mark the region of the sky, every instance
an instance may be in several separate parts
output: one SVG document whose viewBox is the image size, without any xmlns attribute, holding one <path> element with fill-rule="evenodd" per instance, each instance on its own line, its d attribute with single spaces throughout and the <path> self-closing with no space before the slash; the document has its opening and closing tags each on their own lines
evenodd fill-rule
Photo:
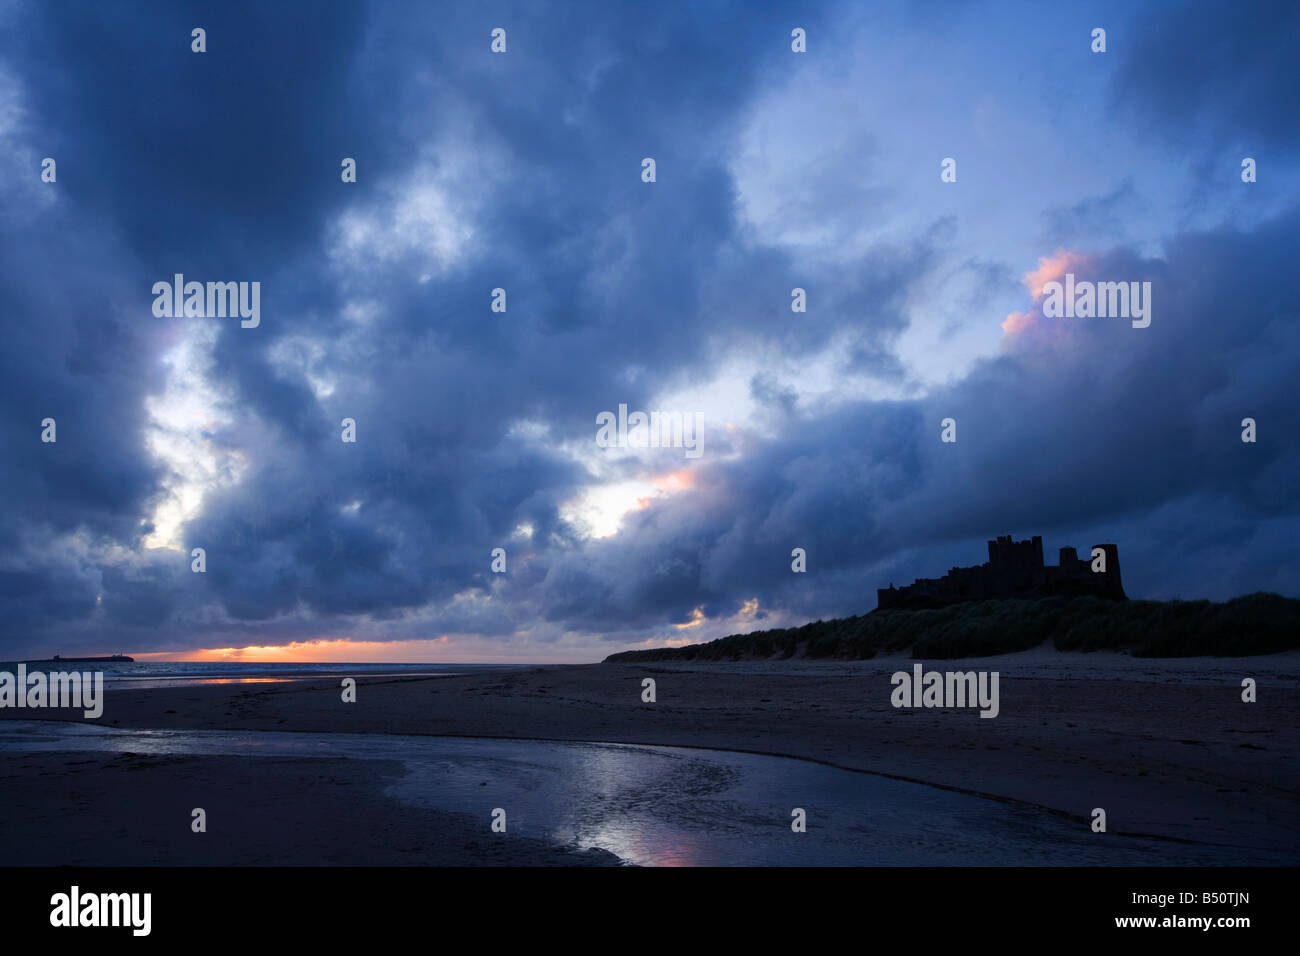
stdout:
<svg viewBox="0 0 1300 956">
<path fill-rule="evenodd" d="M 1300 270 L 1298 5 L 1291 3 L 855 3 L 12 3 L 0 1 L 0 658 L 118 651 L 151 658 L 566 662 L 871 611 L 876 589 L 984 561 L 989 537 L 1043 535 L 1045 552 L 1116 542 L 1130 598 L 1222 600 L 1261 589 L 1300 597 Z M 1069 273 L 1081 281 L 1151 282 L 1151 322 L 1045 316 L 1045 286 Z M 259 282 L 260 318 L 156 315 L 155 282 Z M 597 421 L 622 406 L 698 423 L 697 450 L 602 442 Z"/>
</svg>

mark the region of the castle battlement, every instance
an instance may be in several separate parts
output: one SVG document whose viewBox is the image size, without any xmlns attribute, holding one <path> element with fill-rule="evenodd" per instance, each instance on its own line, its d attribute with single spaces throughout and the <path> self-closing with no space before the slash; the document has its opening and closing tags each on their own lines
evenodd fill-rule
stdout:
<svg viewBox="0 0 1300 956">
<path fill-rule="evenodd" d="M 878 609 L 936 607 L 968 601 L 1013 598 L 1034 598 L 1055 595 L 1096 595 L 1118 600 L 1127 600 L 1122 585 L 1117 545 L 1098 544 L 1089 549 L 1087 559 L 1080 559 L 1074 547 L 1059 548 L 1059 565 L 1045 565 L 1041 535 L 1015 542 L 1009 534 L 987 542 L 989 560 L 981 565 L 963 568 L 955 567 L 939 579 L 920 579 L 900 588 L 878 589 Z M 1104 570 L 1093 570 L 1092 554 L 1097 548 L 1104 552 Z"/>
</svg>

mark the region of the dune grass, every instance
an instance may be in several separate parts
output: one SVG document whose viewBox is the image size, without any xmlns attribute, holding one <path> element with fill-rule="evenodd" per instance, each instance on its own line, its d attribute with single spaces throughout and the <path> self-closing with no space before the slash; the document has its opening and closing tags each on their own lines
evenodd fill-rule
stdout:
<svg viewBox="0 0 1300 956">
<path fill-rule="evenodd" d="M 1263 591 L 1221 603 L 1207 601 L 1113 601 L 1095 596 L 970 602 L 926 610 L 879 610 L 865 615 L 815 622 L 798 627 L 733 635 L 703 644 L 615 653 L 606 661 L 715 661 L 800 657 L 854 660 L 910 649 L 914 659 L 941 659 L 983 656 L 1026 650 L 1050 641 L 1060 651 L 1124 650 L 1137 657 L 1250 656 L 1300 648 L 1300 601 Z"/>
</svg>

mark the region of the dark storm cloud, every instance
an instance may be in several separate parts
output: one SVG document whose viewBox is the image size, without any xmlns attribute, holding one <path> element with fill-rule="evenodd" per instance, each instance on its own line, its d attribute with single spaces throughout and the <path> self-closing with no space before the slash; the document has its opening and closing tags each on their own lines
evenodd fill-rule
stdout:
<svg viewBox="0 0 1300 956">
<path fill-rule="evenodd" d="M 1110 34 L 1109 47 L 1121 59 L 1111 95 L 1116 109 L 1172 142 L 1196 150 L 1234 144 L 1294 150 L 1300 130 L 1295 121 L 1295 104 L 1300 101 L 1300 66 L 1294 54 L 1295 38 L 1300 32 L 1300 6 L 1288 0 L 1266 0 L 1227 7 L 1209 0 L 1189 0 L 1179 3 L 1136 7 L 1131 24 Z"/>
<path fill-rule="evenodd" d="M 1145 260 L 1121 250 L 1076 268 L 1080 278 L 1152 280 L 1155 316 L 1149 329 L 1133 329 L 1127 320 L 1037 318 L 1000 358 L 981 363 L 965 380 L 915 402 L 861 403 L 820 418 L 790 423 L 785 435 L 734 466 L 707 468 L 698 491 L 637 515 L 625 546 L 615 542 L 565 559 L 579 566 L 547 582 L 566 614 L 601 615 L 581 595 L 648 626 L 672 594 L 680 616 L 701 603 L 733 613 L 747 596 L 812 615 L 862 612 L 874 604 L 874 587 L 984 561 L 984 538 L 1000 533 L 1045 534 L 1047 549 L 1120 541 L 1130 592 L 1137 596 L 1224 596 L 1270 587 L 1294 594 L 1300 560 L 1280 544 L 1300 526 L 1300 417 L 1287 384 L 1300 378 L 1300 330 L 1288 319 L 1300 298 L 1300 280 L 1287 263 L 1300 237 L 1300 215 L 1290 212 L 1249 235 L 1226 231 L 1184 236 L 1172 243 L 1165 261 Z M 1269 441 L 1248 445 L 1239 439 L 1244 416 L 1268 423 Z M 792 575 L 789 566 L 791 547 L 805 547 L 818 574 Z M 951 415 L 958 423 L 958 443 L 940 443 L 940 421 Z"/>
<path fill-rule="evenodd" d="M 560 509 L 592 480 L 571 447 L 590 453 L 597 412 L 646 405 L 670 384 L 708 381 L 720 357 L 772 349 L 810 359 L 850 332 L 836 373 L 906 385 L 907 369 L 893 348 L 939 263 L 954 222 L 916 222 L 910 236 L 878 240 L 863 254 L 807 263 L 759 241 L 743 221 L 728 151 L 759 94 L 786 69 L 790 16 L 752 3 L 687 9 L 597 4 L 563 8 L 395 5 L 274 9 L 263 5 L 159 6 L 147 24 L 114 6 L 27 6 L 0 53 L 22 83 L 26 113 L 17 138 L 59 158 L 58 202 L 46 208 L 33 191 L 6 193 L 0 297 L 8 309 L 0 382 L 7 517 L 1 532 L 0 601 L 9 646 L 56 650 L 60 640 L 173 649 L 327 636 L 434 637 L 441 633 L 641 636 L 703 614 L 731 616 L 751 599 L 807 617 L 869 610 L 876 585 L 981 559 L 983 537 L 1008 532 L 1119 540 L 1130 584 L 1167 590 L 1173 579 L 1142 570 L 1166 547 L 1234 560 L 1191 577 L 1196 583 L 1278 581 L 1295 568 L 1283 531 L 1296 517 L 1296 410 L 1285 398 L 1295 367 L 1294 211 L 1252 232 L 1210 231 L 1172 240 L 1162 261 L 1115 248 L 1078 271 L 1156 283 L 1152 328 L 1086 319 L 1060 333 L 1040 319 L 998 357 L 921 399 L 804 406 L 789 386 L 761 372 L 742 384 L 762 406 L 765 434 L 730 433 L 712 421 L 693 487 L 630 513 L 614 538 L 581 538 Z M 192 278 L 263 282 L 262 326 L 221 325 L 208 377 L 233 409 L 230 423 L 207 426 L 210 448 L 243 456 L 240 480 L 209 491 L 176 552 L 141 548 L 166 472 L 147 450 L 145 399 L 163 392 L 161 357 L 191 321 L 153 318 L 151 284 L 180 270 Z M 1078 223 L 1104 239 L 1117 214 L 1105 199 L 1058 213 L 1052 228 Z M 442 247 L 401 219 L 428 186 L 448 204 L 417 211 L 422 229 L 473 227 Z M 1161 77 L 1131 70 L 1124 81 L 1162 110 L 1172 102 Z M 1261 443 L 1242 446 L 1237 422 L 1248 414 L 1261 421 Z M 509 28 L 507 56 L 487 53 L 490 28 Z M 814 574 L 790 574 L 791 548 L 806 547 Z M 993 287 L 1008 274 L 990 255 L 976 278 Z M 611 476 L 644 475 L 644 461 L 605 462 Z M 339 183 L 341 157 L 358 158 L 358 184 Z M 189 29 L 207 28 L 209 53 L 189 53 Z M 809 288 L 810 311 L 790 313 L 791 287 Z M 508 549 L 509 575 L 488 572 L 493 547 Z M 59 419 L 59 443 L 39 443 L 43 416 Z M 939 443 L 939 421 L 958 419 L 959 444 Z M 509 312 L 489 312 L 489 291 L 507 288 Z M 659 161 L 655 185 L 639 181 L 642 156 Z M 191 574 L 189 548 L 206 549 L 207 574 Z M 680 452 L 655 459 L 655 474 L 683 467 Z M 340 442 L 341 419 L 356 419 L 357 443 Z M 318 387 L 296 362 L 308 363 L 330 387 Z M 353 243 L 349 216 L 371 229 Z"/>
<path fill-rule="evenodd" d="M 77 265 L 74 281 L 92 291 L 30 306 L 61 317 L 30 349 L 48 363 L 15 360 L 7 379 L 6 428 L 15 430 L 5 483 L 15 501 L 47 506 L 32 518 L 137 548 L 162 475 L 143 447 L 143 398 L 161 388 L 155 359 L 170 342 L 149 327 L 147 288 L 178 270 L 202 279 L 258 278 L 266 287 L 264 336 L 257 343 L 223 327 L 215 350 L 217 380 L 236 397 L 242 426 L 259 423 L 258 434 L 210 434 L 215 447 L 256 447 L 248 481 L 211 496 L 184 536 L 212 554 L 207 577 L 190 576 L 187 556 L 172 560 L 173 582 L 111 573 L 81 589 L 82 606 L 104 586 L 109 623 L 154 623 L 175 592 L 183 608 L 213 597 L 233 617 L 261 621 L 305 607 L 324 614 L 388 615 L 482 582 L 483 555 L 525 519 L 543 541 L 564 540 L 554 509 L 577 479 L 573 466 L 503 441 L 506 424 L 523 414 L 551 421 L 562 434 L 589 432 L 595 409 L 641 396 L 653 383 L 627 387 L 619 367 L 632 328 L 642 363 L 658 367 L 701 361 L 700 271 L 730 240 L 735 226 L 728 178 L 717 150 L 762 66 L 754 38 L 781 51 L 786 33 L 750 9 L 741 27 L 723 10 L 676 17 L 590 7 L 561 18 L 511 10 L 431 10 L 412 6 L 293 11 L 230 4 L 218 10 L 167 5 L 147 19 L 104 6 L 24 7 L 5 52 L 22 82 L 29 137 L 60 159 L 59 202 L 69 218 L 47 217 L 26 235 L 34 263 L 14 264 L 7 299 L 19 304 L 39 293 L 20 286 L 61 263 L 52 251 L 88 225 L 112 223 Z M 403 171 L 431 129 L 464 139 L 439 113 L 452 98 L 490 132 L 510 166 L 477 222 L 476 265 L 416 291 L 407 275 L 374 275 L 386 308 L 366 353 L 328 355 L 332 371 L 381 386 L 323 403 L 268 358 L 277 341 L 299 333 L 327 339 L 340 333 L 338 288 L 322 250 L 324 226 L 347 202 L 365 208 L 371 185 Z M 35 424 L 72 402 L 113 423 L 71 433 L 73 413 L 60 414 L 61 443 L 31 452 Z M 483 322 L 485 292 L 506 276 L 524 335 Z M 662 205 L 635 192 L 640 158 L 655 153 L 663 171 Z M 511 59 L 498 63 L 485 55 L 488 30 L 500 21 L 512 26 Z M 336 436 L 340 414 L 358 418 L 363 438 L 349 461 Z M 355 189 L 338 186 L 338 160 L 355 154 L 363 172 Z M 585 290 L 595 264 L 623 276 L 598 295 Z M 622 217 L 603 237 L 611 258 L 601 263 L 593 224 Z M 106 286 L 119 290 L 121 319 L 99 306 Z M 189 52 L 192 26 L 207 30 L 208 53 Z M 589 330 L 583 341 L 557 341 L 556 334 Z M 579 112 L 586 122 L 564 124 L 564 110 Z"/>
<path fill-rule="evenodd" d="M 1042 214 L 1045 244 L 1053 248 L 1099 243 L 1112 244 L 1125 237 L 1128 227 L 1150 212 L 1149 204 L 1138 196 L 1131 182 L 1127 181 L 1105 195 L 1091 196 L 1067 206 L 1048 209 Z"/>
<path fill-rule="evenodd" d="M 20 64 L 31 111 L 40 117 L 44 147 L 60 161 L 60 191 L 82 210 L 109 219 L 137 257 L 166 274 L 173 260 L 190 271 L 263 268 L 314 232 L 340 198 L 335 187 L 342 144 L 374 139 L 374 121 L 349 89 L 349 73 L 366 18 L 361 5 L 280 6 L 240 3 L 53 4 L 25 6 L 6 47 Z M 190 31 L 198 25 L 207 30 L 207 53 L 191 53 Z"/>
</svg>

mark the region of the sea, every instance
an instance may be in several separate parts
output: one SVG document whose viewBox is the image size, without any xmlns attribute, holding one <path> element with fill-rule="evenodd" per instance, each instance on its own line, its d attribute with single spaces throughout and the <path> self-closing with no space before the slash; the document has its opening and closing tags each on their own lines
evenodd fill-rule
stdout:
<svg viewBox="0 0 1300 956">
<path fill-rule="evenodd" d="M 243 661 L 202 662 L 188 661 L 164 662 L 78 662 L 70 661 L 26 661 L 27 670 L 103 672 L 105 690 L 211 684 L 279 682 L 337 676 L 395 677 L 449 676 L 498 669 L 510 669 L 520 665 L 448 663 L 413 663 L 265 662 Z M 0 662 L 0 670 L 15 673 L 19 662 Z"/>
</svg>

